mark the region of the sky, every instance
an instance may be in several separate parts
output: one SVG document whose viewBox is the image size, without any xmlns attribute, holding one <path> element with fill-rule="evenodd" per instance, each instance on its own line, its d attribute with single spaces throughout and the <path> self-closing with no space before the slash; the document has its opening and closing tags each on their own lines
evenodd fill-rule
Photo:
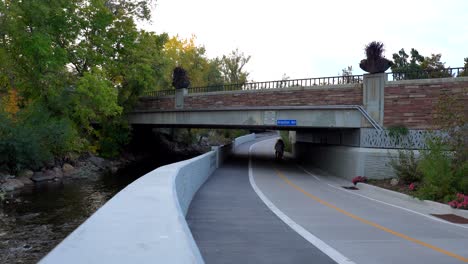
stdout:
<svg viewBox="0 0 468 264">
<path fill-rule="evenodd" d="M 282 0 L 157 0 L 151 24 L 141 26 L 146 30 L 189 38 L 195 34 L 197 45 L 205 46 L 207 57 L 212 58 L 222 56 L 237 48 L 251 58 L 245 69 L 250 72 L 249 81 L 264 81 L 281 79 L 284 73 L 292 79 L 333 76 L 341 74 L 341 69 L 349 66 L 353 66 L 353 74 L 363 74 L 358 64 L 364 57 L 364 46 L 372 41 L 382 41 L 385 46 L 385 56 L 389 59 L 403 47 L 408 54 L 411 48 L 415 48 L 424 56 L 441 53 L 446 66 L 455 67 L 463 66 L 463 59 L 468 56 L 468 0 L 433 0 L 351 1 L 325 0 Z"/>
</svg>

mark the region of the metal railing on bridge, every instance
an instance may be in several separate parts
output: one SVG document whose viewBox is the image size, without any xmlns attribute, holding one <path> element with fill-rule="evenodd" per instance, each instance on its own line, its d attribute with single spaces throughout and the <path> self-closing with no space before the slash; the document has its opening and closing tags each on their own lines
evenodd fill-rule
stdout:
<svg viewBox="0 0 468 264">
<path fill-rule="evenodd" d="M 260 90 L 277 89 L 299 87 L 308 87 L 329 85 L 350 84 L 358 84 L 363 82 L 363 75 L 350 75 L 348 76 L 337 76 L 314 78 L 283 80 L 260 82 L 241 83 L 231 84 L 223 84 L 200 87 L 193 87 L 188 89 L 188 94 L 232 91 L 255 90 Z M 174 88 L 169 90 L 165 90 L 146 92 L 144 96 L 152 97 L 171 96 L 175 94 Z"/>
<path fill-rule="evenodd" d="M 455 67 L 453 68 L 436 69 L 430 70 L 418 70 L 394 72 L 387 73 L 387 80 L 390 81 L 408 80 L 423 79 L 446 78 L 468 76 L 468 67 Z"/>
<path fill-rule="evenodd" d="M 351 84 L 359 84 L 363 82 L 363 75 L 350 75 L 348 76 L 339 76 L 312 78 L 286 80 L 282 80 L 261 82 L 239 83 L 235 84 L 223 84 L 200 87 L 193 87 L 188 89 L 188 94 L 202 93 L 251 90 L 262 90 L 301 87 L 309 87 L 330 85 Z M 439 78 L 455 77 L 468 76 L 468 68 L 464 67 L 457 67 L 434 70 L 424 70 L 397 72 L 386 73 L 388 81 Z M 167 90 L 163 90 L 146 92 L 143 96 L 150 97 L 175 96 L 175 89 L 169 89 Z"/>
</svg>

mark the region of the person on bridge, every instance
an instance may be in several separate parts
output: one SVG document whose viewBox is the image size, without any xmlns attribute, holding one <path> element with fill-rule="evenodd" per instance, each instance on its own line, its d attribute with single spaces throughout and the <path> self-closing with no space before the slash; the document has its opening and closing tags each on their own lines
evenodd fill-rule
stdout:
<svg viewBox="0 0 468 264">
<path fill-rule="evenodd" d="M 275 156 L 277 160 L 281 160 L 283 156 L 284 152 L 285 145 L 282 139 L 278 139 L 275 145 Z"/>
</svg>

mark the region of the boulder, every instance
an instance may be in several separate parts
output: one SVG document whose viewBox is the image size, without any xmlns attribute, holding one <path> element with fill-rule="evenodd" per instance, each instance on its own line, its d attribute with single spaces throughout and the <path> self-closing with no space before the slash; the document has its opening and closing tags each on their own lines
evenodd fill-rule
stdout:
<svg viewBox="0 0 468 264">
<path fill-rule="evenodd" d="M 73 166 L 67 163 L 64 163 L 62 167 L 62 171 L 64 176 L 70 176 L 73 172 L 76 169 Z"/>
<path fill-rule="evenodd" d="M 94 156 L 93 156 L 89 158 L 89 161 L 94 165 L 99 168 L 105 168 L 106 164 L 105 166 L 105 160 L 102 158 Z"/>
<path fill-rule="evenodd" d="M 20 180 L 16 179 L 8 179 L 0 186 L 0 190 L 1 189 L 5 191 L 13 191 L 18 189 L 24 187 L 24 185 Z"/>
<path fill-rule="evenodd" d="M 46 170 L 45 172 L 35 172 L 32 178 L 32 179 L 34 182 L 38 182 L 47 181 L 55 179 L 56 176 L 55 176 L 54 172 L 50 170 Z"/>
<path fill-rule="evenodd" d="M 392 178 L 390 182 L 391 185 L 394 186 L 398 185 L 399 181 L 399 179 L 397 178 Z"/>
<path fill-rule="evenodd" d="M 31 178 L 34 174 L 34 172 L 30 170 L 26 169 L 25 170 L 21 170 L 18 174 L 18 177 Z"/>
<path fill-rule="evenodd" d="M 16 178 L 20 181 L 25 185 L 31 185 L 35 183 L 28 177 L 22 176 L 21 176 L 20 177 Z"/>
<path fill-rule="evenodd" d="M 116 173 L 118 171 L 118 167 L 116 166 L 111 166 L 110 169 L 111 173 Z"/>
<path fill-rule="evenodd" d="M 62 170 L 60 168 L 56 167 L 55 166 L 52 170 L 55 175 L 56 178 L 62 178 L 64 176 Z"/>
</svg>

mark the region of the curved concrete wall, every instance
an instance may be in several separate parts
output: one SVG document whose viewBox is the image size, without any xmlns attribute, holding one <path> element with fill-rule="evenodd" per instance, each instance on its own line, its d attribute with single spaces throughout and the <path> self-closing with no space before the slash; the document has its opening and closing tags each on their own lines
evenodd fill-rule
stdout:
<svg viewBox="0 0 468 264">
<path fill-rule="evenodd" d="M 46 256 L 41 260 L 41 264 L 58 263 L 175 263 L 204 263 L 199 251 L 194 241 L 185 219 L 186 213 L 193 197 L 199 188 L 214 171 L 231 150 L 231 144 L 217 148 L 210 152 L 192 159 L 161 167 L 141 177 L 121 191 L 90 217 Z"/>
<path fill-rule="evenodd" d="M 233 142 L 233 147 L 235 148 L 240 145 L 249 141 L 252 141 L 256 139 L 256 137 L 255 133 L 250 134 L 246 135 L 236 138 Z"/>
</svg>

